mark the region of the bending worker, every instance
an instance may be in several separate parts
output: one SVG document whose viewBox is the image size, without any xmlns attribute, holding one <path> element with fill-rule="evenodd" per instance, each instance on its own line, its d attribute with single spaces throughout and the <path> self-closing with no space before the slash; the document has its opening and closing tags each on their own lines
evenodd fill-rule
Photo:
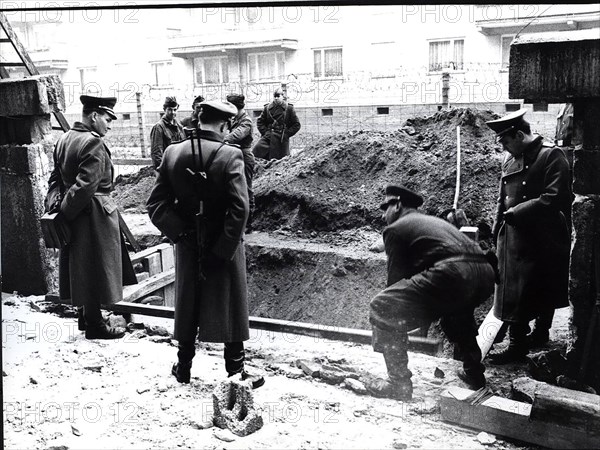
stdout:
<svg viewBox="0 0 600 450">
<path fill-rule="evenodd" d="M 381 206 L 387 226 L 383 232 L 386 253 L 388 257 L 388 272 L 387 287 L 370 301 L 370 321 L 373 327 L 373 346 L 375 351 L 383 353 L 389 378 L 373 380 L 367 387 L 372 395 L 410 401 L 413 389 L 411 378 L 412 374 L 408 367 L 408 331 L 428 325 L 433 321 L 441 317 L 441 326 L 448 339 L 457 346 L 458 354 L 462 356 L 463 368 L 458 371 L 457 375 L 473 389 L 478 389 L 486 385 L 481 352 L 476 341 L 477 327 L 474 318 L 474 309 L 491 295 L 494 289 L 495 271 L 478 244 L 462 233 L 445 220 L 421 213 L 417 209 L 424 202 L 420 195 L 402 186 L 388 185 L 385 200 Z"/>
</svg>

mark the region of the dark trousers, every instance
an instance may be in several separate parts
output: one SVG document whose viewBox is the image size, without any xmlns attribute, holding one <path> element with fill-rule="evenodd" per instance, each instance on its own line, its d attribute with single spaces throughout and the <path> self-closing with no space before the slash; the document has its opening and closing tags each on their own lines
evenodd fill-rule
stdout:
<svg viewBox="0 0 600 450">
<path fill-rule="evenodd" d="M 230 342 L 224 344 L 224 350 L 225 368 L 229 375 L 231 375 L 242 372 L 244 368 L 245 355 L 244 344 L 241 342 Z M 191 342 L 180 342 L 178 348 L 178 359 L 180 364 L 191 364 L 196 352 L 194 340 Z"/>
</svg>

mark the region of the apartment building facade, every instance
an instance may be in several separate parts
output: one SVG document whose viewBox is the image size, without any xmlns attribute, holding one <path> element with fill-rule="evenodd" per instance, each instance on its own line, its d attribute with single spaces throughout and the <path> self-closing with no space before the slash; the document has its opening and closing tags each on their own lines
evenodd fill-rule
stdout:
<svg viewBox="0 0 600 450">
<path fill-rule="evenodd" d="M 344 119 L 347 127 L 364 123 L 364 116 L 389 126 L 389 116 L 398 117 L 420 111 L 435 111 L 438 106 L 467 105 L 495 109 L 499 112 L 520 107 L 522 100 L 508 98 L 508 72 L 510 44 L 515 37 L 523 34 L 584 29 L 600 30 L 600 4 L 535 5 L 412 5 L 200 8 L 186 8 L 137 10 L 59 11 L 12 13 L 8 17 L 41 72 L 61 75 L 67 97 L 67 113 L 79 113 L 78 97 L 82 92 L 118 96 L 117 111 L 129 119 L 136 111 L 136 93 L 140 92 L 145 111 L 153 112 L 148 121 L 152 123 L 160 112 L 165 95 L 177 95 L 184 113 L 191 108 L 191 100 L 200 93 L 207 98 L 224 98 L 230 91 L 246 94 L 248 108 L 257 114 L 277 86 L 284 85 L 289 99 L 301 111 L 306 108 L 305 121 Z M 548 105 L 533 105 L 543 113 Z"/>
</svg>

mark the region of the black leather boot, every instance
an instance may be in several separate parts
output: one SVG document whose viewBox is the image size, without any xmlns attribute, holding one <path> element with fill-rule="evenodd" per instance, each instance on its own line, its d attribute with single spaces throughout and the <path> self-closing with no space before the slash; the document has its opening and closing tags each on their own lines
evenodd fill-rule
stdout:
<svg viewBox="0 0 600 450">
<path fill-rule="evenodd" d="M 463 361 L 463 368 L 457 370 L 457 376 L 468 385 L 471 389 L 478 390 L 486 385 L 486 379 L 484 375 L 485 367 L 481 362 L 482 356 L 481 351 L 474 336 L 472 338 L 467 341 L 457 345 Z"/>
<path fill-rule="evenodd" d="M 190 383 L 191 375 L 191 371 L 192 361 L 185 363 L 180 362 L 176 363 L 172 366 L 171 374 L 174 375 L 179 383 Z"/>
<path fill-rule="evenodd" d="M 529 327 L 528 323 L 511 323 L 509 327 L 509 345 L 505 350 L 489 355 L 489 363 L 496 365 L 502 365 L 510 363 L 518 363 L 525 362 L 528 351 L 527 334 L 529 331 Z"/>
<path fill-rule="evenodd" d="M 252 387 L 252 389 L 257 389 L 265 384 L 265 378 L 259 375 L 252 375 L 245 370 L 245 352 L 243 342 L 231 342 L 225 343 L 224 350 L 224 356 L 226 369 L 229 378 L 239 375 L 239 379 L 242 381 L 248 381 Z"/>
<path fill-rule="evenodd" d="M 195 341 L 190 342 L 180 342 L 178 346 L 178 362 L 172 366 L 171 374 L 176 377 L 177 381 L 180 383 L 190 383 L 192 361 L 195 355 Z"/>
<path fill-rule="evenodd" d="M 381 345 L 388 374 L 388 380 L 379 378 L 368 381 L 366 386 L 369 393 L 376 397 L 390 398 L 403 401 L 408 401 L 412 399 L 413 387 L 411 379 L 413 373 L 407 368 L 408 360 L 408 356 L 407 352 L 408 344 L 408 335 L 406 329 L 396 332 L 386 332 L 381 330 L 377 330 L 378 339 L 382 339 L 377 345 Z"/>
</svg>

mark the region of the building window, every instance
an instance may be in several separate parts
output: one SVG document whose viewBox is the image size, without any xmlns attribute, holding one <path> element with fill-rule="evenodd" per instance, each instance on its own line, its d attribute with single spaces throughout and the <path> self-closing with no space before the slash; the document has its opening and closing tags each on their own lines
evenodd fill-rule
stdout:
<svg viewBox="0 0 600 450">
<path fill-rule="evenodd" d="M 343 75 L 342 56 L 342 48 L 331 48 L 327 49 L 314 49 L 314 78 L 335 77 L 340 77 Z"/>
<path fill-rule="evenodd" d="M 129 113 L 123 113 L 122 116 L 122 120 L 131 120 L 131 114 Z"/>
<path fill-rule="evenodd" d="M 152 74 L 152 86 L 171 86 L 171 75 L 172 61 L 160 61 L 158 62 L 151 62 Z"/>
<path fill-rule="evenodd" d="M 510 46 L 514 39 L 514 35 L 508 36 L 501 36 L 501 70 L 508 70 L 509 66 Z"/>
<path fill-rule="evenodd" d="M 212 57 L 194 58 L 195 85 L 214 84 L 223 84 L 229 82 L 228 73 L 228 60 L 226 56 L 220 57 Z"/>
<path fill-rule="evenodd" d="M 429 72 L 436 72 L 444 70 L 464 70 L 464 39 L 451 39 L 447 40 L 434 41 L 429 43 Z"/>
<path fill-rule="evenodd" d="M 389 107 L 377 107 L 377 114 L 380 115 L 388 115 L 389 113 Z"/>
<path fill-rule="evenodd" d="M 248 78 L 250 82 L 267 81 L 274 81 L 283 79 L 285 76 L 285 56 L 284 52 L 271 52 L 267 53 L 251 53 L 247 55 L 248 67 Z"/>
<path fill-rule="evenodd" d="M 333 109 L 331 108 L 325 108 L 321 109 L 322 116 L 333 116 Z"/>
</svg>

